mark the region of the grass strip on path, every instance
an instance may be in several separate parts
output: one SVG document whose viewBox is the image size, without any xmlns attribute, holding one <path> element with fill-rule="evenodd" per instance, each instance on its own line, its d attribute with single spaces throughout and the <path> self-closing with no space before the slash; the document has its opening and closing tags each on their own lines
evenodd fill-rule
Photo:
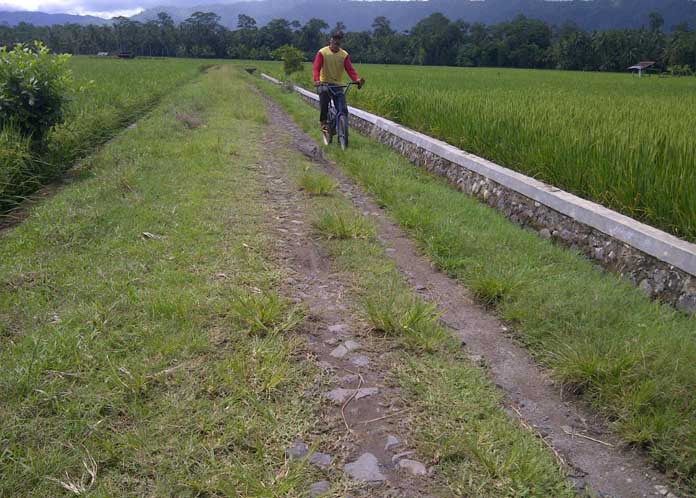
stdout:
<svg viewBox="0 0 696 498">
<path fill-rule="evenodd" d="M 328 148 L 328 155 L 333 158 L 383 204 L 403 227 L 407 228 L 427 255 L 442 269 L 465 284 L 512 325 L 516 335 L 540 361 L 552 368 L 555 376 L 563 385 L 581 396 L 607 417 L 614 429 L 627 441 L 645 448 L 655 463 L 672 475 L 686 493 L 696 494 L 696 321 L 668 307 L 652 302 L 620 277 L 602 272 L 582 256 L 558 247 L 515 225 L 491 209 L 455 190 L 440 179 L 413 166 L 404 158 L 380 144 L 353 133 L 351 147 L 345 154 L 334 147 Z M 259 80 L 259 85 L 283 105 L 310 134 L 319 140 L 318 111 L 308 106 L 298 96 Z"/>
<path fill-rule="evenodd" d="M 253 165 L 261 156 L 257 141 L 266 120 L 262 103 L 228 66 L 212 70 L 165 99 L 153 113 L 86 161 L 81 180 L 35 208 L 26 222 L 0 237 L 0 496 L 25 497 L 50 496 L 252 496 L 259 497 L 302 496 L 315 471 L 304 465 L 287 466 L 283 449 L 296 437 L 303 437 L 312 425 L 313 402 L 298 395 L 317 375 L 310 363 L 296 361 L 298 341 L 292 334 L 302 315 L 272 290 L 283 272 L 268 260 L 269 235 L 265 232 L 262 187 Z M 198 118 L 196 130 L 175 119 L 174 109 Z"/>
<path fill-rule="evenodd" d="M 353 298 L 359 303 L 359 312 L 375 329 L 375 333 L 390 337 L 401 347 L 391 349 L 392 380 L 407 397 L 404 401 L 410 408 L 402 415 L 420 454 L 437 463 L 436 486 L 444 491 L 435 496 L 478 496 L 492 498 L 531 496 L 560 498 L 576 496 L 554 456 L 537 437 L 507 416 L 502 407 L 502 396 L 482 370 L 472 363 L 458 341 L 441 326 L 433 305 L 424 302 L 416 296 L 375 237 L 376 231 L 373 221 L 359 213 L 347 198 L 335 190 L 335 182 L 296 155 L 286 157 L 298 186 L 308 194 L 307 203 L 316 233 L 339 270 L 352 285 Z"/>
</svg>

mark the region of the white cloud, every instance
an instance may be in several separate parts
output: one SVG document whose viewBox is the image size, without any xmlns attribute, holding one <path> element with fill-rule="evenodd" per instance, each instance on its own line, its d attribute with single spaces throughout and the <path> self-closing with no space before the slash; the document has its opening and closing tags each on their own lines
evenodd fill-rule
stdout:
<svg viewBox="0 0 696 498">
<path fill-rule="evenodd" d="M 38 11 L 50 13 L 62 13 L 84 15 L 93 15 L 108 18 L 121 15 L 126 16 L 131 16 L 136 14 L 148 7 L 164 4 L 182 4 L 182 0 L 167 1 L 163 0 L 122 0 L 117 2 L 113 0 L 0 0 L 0 10 L 17 11 Z"/>
<path fill-rule="evenodd" d="M 100 17 L 108 19 L 121 16 L 126 17 L 130 17 L 135 15 L 143 11 L 144 9 L 140 7 L 136 7 L 138 8 L 107 11 L 95 11 L 87 10 L 80 8 L 75 11 L 66 12 L 72 14 L 86 15 Z"/>
</svg>

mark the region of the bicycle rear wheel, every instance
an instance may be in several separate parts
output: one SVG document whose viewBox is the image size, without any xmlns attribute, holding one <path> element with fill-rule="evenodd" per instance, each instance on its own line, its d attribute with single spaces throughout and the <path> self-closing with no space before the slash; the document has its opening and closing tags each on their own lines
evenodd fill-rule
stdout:
<svg viewBox="0 0 696 498">
<path fill-rule="evenodd" d="M 348 124 L 348 116 L 342 113 L 338 118 L 336 124 L 336 128 L 339 144 L 344 151 L 348 146 L 349 139 Z"/>
</svg>

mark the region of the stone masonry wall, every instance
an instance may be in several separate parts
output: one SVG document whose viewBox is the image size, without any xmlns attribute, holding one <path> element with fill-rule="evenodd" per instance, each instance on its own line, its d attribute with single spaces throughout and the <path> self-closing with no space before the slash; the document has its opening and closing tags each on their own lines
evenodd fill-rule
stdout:
<svg viewBox="0 0 696 498">
<path fill-rule="evenodd" d="M 687 313 L 696 314 L 696 277 L 578 221 L 497 183 L 486 177 L 447 160 L 372 124 L 352 114 L 349 119 L 351 127 L 399 152 L 413 163 L 447 179 L 457 189 L 478 199 L 502 213 L 513 222 L 538 232 L 541 237 L 553 240 L 596 261 L 605 269 L 620 274 L 650 297 L 670 304 Z M 308 103 L 318 107 L 317 101 L 304 97 Z"/>
</svg>

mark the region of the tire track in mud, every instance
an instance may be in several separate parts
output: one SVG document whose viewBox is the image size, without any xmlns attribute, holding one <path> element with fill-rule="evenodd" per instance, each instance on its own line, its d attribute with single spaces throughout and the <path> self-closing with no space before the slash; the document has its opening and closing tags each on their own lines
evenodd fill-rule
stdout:
<svg viewBox="0 0 696 498">
<path fill-rule="evenodd" d="M 290 146 L 310 157 L 339 182 L 339 190 L 348 196 L 360 211 L 370 215 L 376 222 L 379 240 L 387 247 L 387 253 L 395 262 L 399 270 L 423 298 L 436 304 L 444 323 L 463 343 L 471 354 L 480 356 L 494 382 L 505 392 L 507 414 L 520 419 L 542 438 L 566 467 L 570 478 L 580 493 L 590 489 L 599 496 L 621 498 L 665 496 L 676 498 L 666 487 L 667 478 L 653 468 L 644 455 L 628 447 L 608 431 L 603 420 L 576 400 L 565 400 L 549 375 L 532 360 L 528 352 L 507 335 L 505 325 L 476 303 L 468 291 L 459 283 L 440 272 L 420 252 L 407 233 L 391 220 L 373 200 L 332 162 L 325 160 L 316 142 L 304 132 L 278 104 L 266 97 L 269 115 L 277 134 L 291 135 Z M 378 378 L 368 377 L 365 384 L 379 383 Z"/>
</svg>

